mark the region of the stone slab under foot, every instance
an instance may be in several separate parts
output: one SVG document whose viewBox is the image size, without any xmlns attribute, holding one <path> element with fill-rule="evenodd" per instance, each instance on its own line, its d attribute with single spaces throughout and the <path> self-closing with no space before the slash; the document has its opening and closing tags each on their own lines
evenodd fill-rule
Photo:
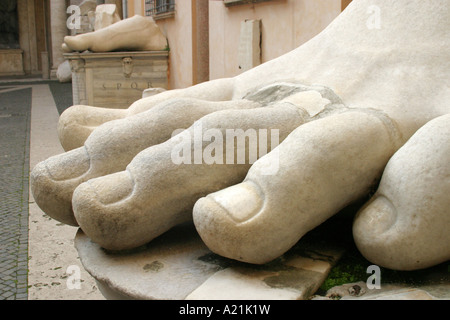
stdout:
<svg viewBox="0 0 450 320">
<path fill-rule="evenodd" d="M 309 299 L 322 284 L 332 267 L 343 253 L 342 248 L 324 243 L 303 239 L 283 256 L 265 265 L 252 265 L 224 258 L 213 253 L 204 245 L 192 224 L 188 223 L 174 228 L 145 246 L 132 251 L 117 253 L 109 252 L 91 241 L 80 229 L 75 237 L 75 246 L 85 269 L 95 278 L 103 295 L 109 299 L 206 300 L 237 300 L 241 299 L 250 300 L 260 299 L 271 300 Z"/>
<path fill-rule="evenodd" d="M 407 284 L 401 283 L 383 284 L 378 288 L 369 288 L 365 282 L 348 283 L 340 286 L 336 286 L 328 290 L 325 296 L 316 296 L 312 297 L 312 300 L 450 300 L 450 285 L 444 278 L 442 280 L 425 284 Z"/>
</svg>

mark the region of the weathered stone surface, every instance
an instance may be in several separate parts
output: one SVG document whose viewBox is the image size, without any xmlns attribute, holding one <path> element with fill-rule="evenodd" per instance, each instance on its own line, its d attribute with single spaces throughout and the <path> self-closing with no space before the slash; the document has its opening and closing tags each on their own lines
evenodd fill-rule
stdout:
<svg viewBox="0 0 450 320">
<path fill-rule="evenodd" d="M 97 5 L 97 1 L 93 0 L 83 0 L 79 5 L 80 10 L 80 14 L 83 16 L 87 16 L 89 12 L 95 12 L 96 10 Z"/>
<path fill-rule="evenodd" d="M 72 72 L 69 61 L 66 60 L 66 61 L 59 65 L 57 70 L 57 74 L 56 74 L 59 81 L 63 83 L 72 81 Z"/>
<path fill-rule="evenodd" d="M 109 26 L 117 22 L 121 21 L 121 19 L 119 13 L 115 4 L 102 4 L 104 5 L 99 5 L 96 7 L 95 14 L 95 24 L 94 31 L 96 31 Z"/>
<path fill-rule="evenodd" d="M 381 174 L 384 167 L 395 149 L 391 134 L 377 116 L 369 114 L 353 111 L 309 122 L 296 129 L 278 147 L 276 153 L 272 152 L 253 164 L 243 182 L 209 195 L 198 200 L 194 208 L 194 221 L 202 238 L 212 251 L 227 257 L 253 263 L 265 263 L 274 259 L 293 245 L 305 234 L 351 203 L 368 193 L 373 183 Z M 278 163 L 279 170 L 269 176 L 264 173 L 272 163 Z M 371 141 L 371 148 L 366 148 L 367 141 Z M 317 150 L 328 150 L 318 154 Z"/>
<path fill-rule="evenodd" d="M 361 240 L 357 240 L 366 256 L 391 268 L 410 269 L 432 265 L 448 258 L 448 216 L 441 209 L 447 207 L 448 148 L 444 147 L 448 139 L 446 133 L 431 140 L 428 135 L 410 137 L 433 118 L 448 128 L 450 110 L 448 85 L 450 78 L 448 52 L 442 49 L 447 43 L 447 22 L 450 18 L 446 0 L 418 1 L 356 0 L 319 35 L 298 49 L 233 78 L 215 80 L 185 89 L 171 90 L 139 100 L 122 112 L 75 107 L 64 121 L 73 123 L 74 132 L 83 126 L 89 134 L 83 146 L 37 167 L 32 176 L 37 203 L 44 206 L 48 203 L 76 221 L 92 240 L 108 249 L 126 249 L 145 244 L 181 222 L 192 218 L 203 241 L 213 252 L 235 260 L 254 263 L 266 263 L 284 254 L 305 234 L 335 214 L 345 206 L 370 194 L 376 187 L 390 158 L 411 138 L 413 147 L 428 144 L 432 149 L 426 148 L 405 159 L 423 181 L 412 183 L 400 175 L 392 182 L 392 201 L 406 199 L 399 208 L 414 215 L 404 224 L 409 215 L 397 214 L 401 228 L 392 228 L 392 232 L 408 241 L 390 243 L 383 232 L 361 233 Z M 195 133 L 193 123 L 200 119 L 205 123 L 204 128 L 222 131 L 228 129 L 280 129 L 281 145 L 251 165 L 224 165 L 216 163 L 176 163 L 171 156 L 174 150 L 194 150 L 196 145 L 206 146 L 215 136 L 182 144 L 176 142 Z M 355 230 L 383 230 L 391 225 L 392 216 L 375 211 L 366 219 L 357 219 Z M 307 84 L 311 88 L 282 97 L 275 95 L 282 82 Z M 258 89 L 270 86 L 274 93 L 267 103 L 250 99 Z M 376 5 L 383 17 L 378 25 L 367 12 Z M 104 30 L 111 35 L 118 22 L 79 42 L 92 41 Z M 426 163 L 431 158 L 441 175 L 427 167 Z M 171 138 L 172 131 L 189 127 L 184 133 Z M 432 181 L 433 188 L 425 187 L 426 180 Z M 389 179 L 390 164 L 386 169 L 385 179 Z M 63 169 L 65 163 L 72 163 L 70 170 Z M 107 114 L 118 120 L 108 122 Z M 396 187 L 407 195 L 397 195 Z M 439 150 L 433 158 L 429 151 Z M 436 232 L 430 236 L 424 228 Z M 124 30 L 135 23 L 127 22 Z M 388 261 L 377 260 L 384 255 Z M 277 169 L 267 174 L 267 168 Z M 369 239 L 376 245 L 370 248 Z"/>
<path fill-rule="evenodd" d="M 334 287 L 328 290 L 325 296 L 313 296 L 311 300 L 446 300 L 450 299 L 449 292 L 450 286 L 446 284 L 419 285 L 395 284 L 383 284 L 378 288 L 368 288 L 365 282 L 359 282 L 355 283 L 350 283 Z"/>
<path fill-rule="evenodd" d="M 121 132 L 130 136 L 130 143 L 125 145 L 112 140 L 105 142 L 105 136 L 97 138 L 89 138 L 84 147 L 76 148 L 64 154 L 47 159 L 36 166 L 31 175 L 32 189 L 36 200 L 40 207 L 49 215 L 58 220 L 77 225 L 73 216 L 72 205 L 72 199 L 73 191 L 82 183 L 94 178 L 123 170 L 140 151 L 150 146 L 162 143 L 170 138 L 175 129 L 190 127 L 197 118 L 215 111 L 230 109 L 244 109 L 258 105 L 254 103 L 244 101 L 232 101 L 209 103 L 193 99 L 168 101 L 160 106 L 145 113 L 136 115 L 136 119 L 141 119 L 143 125 L 156 116 L 162 119 L 170 120 L 171 125 L 162 120 L 151 127 L 142 126 L 142 130 L 138 135 L 148 137 L 141 141 L 134 139 L 136 133 L 127 123 L 111 121 L 104 125 L 116 132 Z M 87 106 L 77 106 L 77 108 L 70 108 L 62 115 L 59 124 L 66 128 L 71 126 L 72 113 Z M 102 108 L 98 108 L 95 116 L 103 120 L 105 116 L 109 116 L 111 120 L 119 118 L 125 110 L 117 109 L 116 114 Z M 191 117 L 182 116 L 182 111 L 188 107 L 191 111 Z M 86 122 L 86 126 L 91 125 L 96 120 L 93 114 Z M 169 142 L 164 149 L 169 151 L 168 157 L 170 161 L 170 147 L 175 142 Z M 85 134 L 85 130 L 81 130 L 76 132 L 78 136 Z M 68 137 L 65 145 L 71 146 L 70 137 Z M 117 137 L 120 141 L 125 137 L 121 134 Z M 173 182 L 178 183 L 175 176 Z M 162 193 L 166 189 L 160 188 Z M 57 197 L 53 195 L 59 193 Z"/>
<path fill-rule="evenodd" d="M 68 53 L 64 55 L 71 65 L 73 70 L 74 76 L 77 80 L 77 84 L 73 86 L 73 105 L 92 105 L 109 109 L 116 108 L 120 108 L 124 109 L 137 100 L 141 99 L 144 90 L 152 86 L 164 88 L 168 87 L 169 54 L 165 51 L 136 51 L 132 52 L 117 52 L 95 53 L 86 52 L 82 53 Z"/>
<path fill-rule="evenodd" d="M 250 165 L 248 160 L 241 164 L 233 159 L 234 164 L 227 161 L 229 154 L 225 153 L 214 159 L 221 163 L 209 163 L 208 153 L 211 143 L 205 137 L 212 132 L 216 140 L 218 135 L 226 137 L 226 130 L 238 129 L 243 131 L 252 130 L 270 130 L 277 127 L 280 142 L 294 129 L 305 121 L 294 106 L 249 109 L 253 104 L 241 104 L 242 110 L 223 110 L 206 115 L 182 134 L 176 135 L 171 139 L 138 153 L 127 166 L 125 171 L 91 180 L 79 185 L 74 191 L 72 200 L 75 217 L 82 229 L 91 239 L 105 248 L 115 250 L 128 249 L 145 244 L 181 222 L 192 220 L 192 209 L 199 196 L 206 195 L 242 181 Z M 222 150 L 228 142 L 223 139 L 215 151 Z M 103 186 L 117 185 L 122 187 L 112 190 Z M 100 194 L 102 198 L 92 199 L 92 193 Z M 160 122 L 165 132 L 168 128 L 166 122 Z M 203 159 L 197 158 L 199 149 Z M 230 107 L 232 105 L 222 103 L 221 106 Z M 250 148 L 248 144 L 245 148 L 248 154 Z M 117 156 L 113 161 L 119 165 Z M 100 222 L 103 228 L 97 228 Z"/>
<path fill-rule="evenodd" d="M 77 51 L 81 52 L 88 50 L 95 52 L 128 51 L 152 51 L 165 50 L 167 47 L 167 40 L 153 19 L 135 15 L 135 16 L 116 22 L 95 31 L 75 36 L 65 36 L 63 47 L 64 52 Z M 96 13 L 96 25 L 101 23 Z M 105 17 L 105 25 L 111 22 L 107 22 Z"/>
<path fill-rule="evenodd" d="M 22 75 L 24 74 L 23 65 L 23 50 L 19 49 L 2 49 L 0 53 L 0 76 Z"/>
<path fill-rule="evenodd" d="M 450 217 L 449 213 L 450 203 L 450 168 L 449 164 L 450 154 L 450 115 L 446 115 L 431 121 L 420 129 L 416 133 L 390 160 L 386 167 L 380 185 L 376 194 L 357 215 L 354 225 L 354 236 L 356 244 L 363 255 L 369 260 L 379 265 L 394 269 L 411 270 L 426 268 L 450 260 Z M 372 223 L 375 218 L 377 223 Z"/>
<path fill-rule="evenodd" d="M 251 69 L 255 67 L 261 63 L 261 20 L 246 20 L 241 22 L 241 27 L 240 40 L 238 54 L 239 63 L 239 67 L 242 71 L 246 71 Z"/>
<path fill-rule="evenodd" d="M 144 299 L 235 300 L 244 299 L 249 300 L 264 299 L 268 300 L 287 299 L 308 299 L 320 286 L 332 267 L 342 255 L 342 247 L 331 244 L 327 248 L 316 242 L 301 242 L 286 254 L 269 265 L 257 267 L 223 258 L 211 252 L 199 238 L 192 223 L 186 223 L 178 226 L 153 241 L 151 245 L 138 248 L 133 251 L 117 253 L 104 250 L 79 230 L 75 239 L 75 245 L 84 268 L 96 279 L 103 294 L 110 299 Z"/>
<path fill-rule="evenodd" d="M 166 89 L 164 88 L 147 88 L 149 89 L 145 89 L 142 94 L 142 98 L 146 98 L 160 93 L 166 91 Z"/>
<path fill-rule="evenodd" d="M 341 299 L 344 300 L 403 300 L 440 300 L 440 299 L 423 290 L 415 288 L 403 288 L 405 289 L 400 289 L 384 290 L 379 293 L 375 291 L 358 298 L 351 296 L 346 296 Z"/>
</svg>

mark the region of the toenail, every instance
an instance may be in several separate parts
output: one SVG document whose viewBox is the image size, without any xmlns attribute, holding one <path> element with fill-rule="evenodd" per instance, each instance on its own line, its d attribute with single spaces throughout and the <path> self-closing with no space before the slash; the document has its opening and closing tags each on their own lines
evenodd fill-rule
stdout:
<svg viewBox="0 0 450 320">
<path fill-rule="evenodd" d="M 68 152 L 54 157 L 49 158 L 47 161 L 43 162 L 46 168 L 46 170 L 51 179 L 55 181 L 63 181 L 73 179 L 79 177 L 88 171 L 90 167 L 90 160 L 89 156 L 84 148 L 79 148 Z"/>
<path fill-rule="evenodd" d="M 227 212 L 231 219 L 238 223 L 244 222 L 252 218 L 259 213 L 263 205 L 263 199 L 262 192 L 256 184 L 250 181 L 246 181 L 237 185 L 224 189 L 209 196 Z"/>
<path fill-rule="evenodd" d="M 91 198 L 94 192 L 96 198 L 101 204 L 106 205 L 118 202 L 125 199 L 130 196 L 134 188 L 134 184 L 132 179 L 127 171 L 123 171 L 98 178 L 92 179 L 86 182 L 85 188 L 85 192 L 89 193 Z"/>
<path fill-rule="evenodd" d="M 366 229 L 370 229 L 371 233 L 378 235 L 390 229 L 395 223 L 397 219 L 397 210 L 389 199 L 382 195 L 378 195 L 375 199 L 358 214 L 356 221 L 366 226 Z"/>
</svg>

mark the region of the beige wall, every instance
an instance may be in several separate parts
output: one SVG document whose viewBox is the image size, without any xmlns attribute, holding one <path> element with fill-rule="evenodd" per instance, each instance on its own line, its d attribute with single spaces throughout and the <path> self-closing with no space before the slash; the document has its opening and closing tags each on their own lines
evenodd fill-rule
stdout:
<svg viewBox="0 0 450 320">
<path fill-rule="evenodd" d="M 239 68 L 238 55 L 241 22 L 247 19 L 261 20 L 261 31 L 262 35 L 261 50 L 261 61 L 266 62 L 292 50 L 309 40 L 325 28 L 341 11 L 341 0 L 276 0 L 254 4 L 250 4 L 227 7 L 220 1 L 210 0 L 209 14 L 210 24 L 210 80 L 214 79 L 235 76 L 242 72 Z"/>
<path fill-rule="evenodd" d="M 168 37 L 170 49 L 170 68 L 169 85 L 171 89 L 184 88 L 205 80 L 205 76 L 197 76 L 209 68 L 209 80 L 239 75 L 242 71 L 239 67 L 238 56 L 241 22 L 247 19 L 256 19 L 262 21 L 261 28 L 262 32 L 261 61 L 266 62 L 292 50 L 309 40 L 325 28 L 341 11 L 342 0 L 275 0 L 253 4 L 249 4 L 226 7 L 221 0 L 176 0 L 176 16 L 156 21 L 164 34 Z M 198 12 L 204 12 L 209 15 L 208 24 L 208 41 L 201 37 L 194 31 L 202 20 Z M 128 0 L 128 15 L 144 14 L 144 0 Z M 199 68 L 199 64 L 206 59 L 204 55 L 204 46 L 209 46 L 208 68 Z M 209 1 L 209 7 L 207 11 L 198 11 L 198 1 Z"/>
<path fill-rule="evenodd" d="M 168 40 L 170 49 L 169 60 L 170 66 L 169 85 L 171 89 L 190 87 L 193 83 L 193 43 L 192 20 L 192 4 L 190 0 L 178 0 L 176 3 L 176 13 L 174 17 L 158 20 L 157 23 Z"/>
<path fill-rule="evenodd" d="M 189 87 L 193 84 L 193 76 L 192 72 L 193 68 L 192 43 L 192 9 L 191 0 L 178 0 L 176 3 L 176 13 L 174 17 L 156 20 L 163 33 L 168 39 L 170 49 L 169 62 L 169 88 L 173 89 Z M 136 14 L 145 16 L 145 6 L 143 0 L 132 0 L 128 2 L 128 16 L 130 17 Z"/>
</svg>

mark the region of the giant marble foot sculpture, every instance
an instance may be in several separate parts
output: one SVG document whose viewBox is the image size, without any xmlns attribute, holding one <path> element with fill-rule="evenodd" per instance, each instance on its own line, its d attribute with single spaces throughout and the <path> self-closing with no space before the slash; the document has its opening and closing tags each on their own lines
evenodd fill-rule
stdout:
<svg viewBox="0 0 450 320">
<path fill-rule="evenodd" d="M 171 90 L 140 100 L 120 113 L 88 107 L 74 107 L 62 116 L 59 131 L 63 140 L 72 139 L 71 131 L 80 133 L 65 148 L 70 151 L 39 164 L 32 172 L 32 191 L 39 206 L 55 219 L 78 226 L 94 241 L 106 248 L 114 250 L 129 249 L 146 243 L 180 222 L 193 219 L 201 238 L 211 250 L 226 257 L 252 263 L 265 263 L 283 254 L 307 232 L 338 212 L 343 207 L 365 196 L 381 182 L 375 197 L 361 209 L 354 222 L 354 236 L 358 248 L 372 262 L 392 269 L 411 270 L 431 266 L 450 259 L 449 216 L 449 163 L 450 91 L 448 87 L 450 76 L 447 28 L 450 15 L 446 0 L 354 0 L 344 12 L 320 34 L 298 49 L 233 78 L 215 80 L 185 89 Z M 250 137 L 255 132 L 277 132 L 281 144 L 268 153 L 263 152 L 264 135 L 256 135 L 256 149 L 250 143 L 244 146 L 244 162 L 228 161 L 229 152 L 243 150 L 227 145 L 227 130 L 242 131 Z M 368 23 L 374 12 L 380 13 L 379 29 Z"/>
<path fill-rule="evenodd" d="M 71 36 L 64 37 L 63 49 L 65 52 L 76 51 L 82 52 L 88 50 L 95 52 L 107 52 L 120 50 L 125 51 L 150 51 L 165 50 L 167 47 L 167 40 L 161 32 L 159 28 L 151 18 L 145 18 L 136 14 L 135 16 L 125 19 L 93 32 Z"/>
<path fill-rule="evenodd" d="M 152 123 L 156 121 L 161 123 L 158 125 L 165 126 L 162 122 L 170 122 L 171 116 L 176 120 L 186 116 L 191 119 L 198 119 L 200 115 L 196 116 L 196 111 L 189 111 L 192 103 L 188 102 L 183 108 L 184 100 L 189 99 L 194 99 L 198 101 L 210 101 L 220 103 L 232 100 L 232 95 L 233 81 L 230 79 L 219 79 L 185 89 L 172 90 L 163 92 L 153 96 L 139 100 L 134 103 L 127 109 L 115 109 L 99 108 L 81 105 L 72 106 L 64 111 L 61 115 L 58 124 L 58 134 L 61 144 L 65 151 L 69 151 L 83 146 L 90 135 L 96 128 L 109 121 L 122 119 L 136 115 L 153 108 L 157 106 L 162 110 L 166 109 L 165 105 L 172 103 L 174 99 L 181 99 L 175 104 L 189 112 L 185 115 L 181 110 L 170 110 L 166 113 L 167 119 L 160 121 L 155 119 Z M 191 124 L 189 121 L 181 124 L 185 128 Z M 170 125 L 172 129 L 178 125 L 175 120 L 174 126 Z M 213 103 L 210 109 L 214 110 L 214 103 Z M 233 101 L 233 103 L 241 104 L 243 103 Z M 189 113 L 194 113 L 192 117 Z"/>
<path fill-rule="evenodd" d="M 120 250 L 133 248 L 145 244 L 177 224 L 192 219 L 192 209 L 197 199 L 210 193 L 242 181 L 250 165 L 248 158 L 241 163 L 226 164 L 227 152 L 222 152 L 219 162 L 225 164 L 207 163 L 205 151 L 209 145 L 203 139 L 212 132 L 214 138 L 226 135 L 226 131 L 235 128 L 239 130 L 270 130 L 280 127 L 280 139 L 286 137 L 291 131 L 304 122 L 303 117 L 294 106 L 281 106 L 277 108 L 260 108 L 248 110 L 227 110 L 214 113 L 204 117 L 186 132 L 182 133 L 163 143 L 144 150 L 133 159 L 125 171 L 87 181 L 75 189 L 73 200 L 75 218 L 83 230 L 93 240 L 109 250 Z M 224 144 L 220 144 L 210 152 L 217 153 L 211 157 L 218 161 L 218 153 L 227 148 Z M 196 145 L 200 145 L 200 157 L 196 160 Z M 179 160 L 178 155 L 184 152 Z M 201 126 L 198 130 L 195 126 Z M 99 195 L 93 198 L 93 194 Z"/>
<path fill-rule="evenodd" d="M 210 249 L 221 255 L 243 261 L 258 263 L 264 263 L 272 260 L 292 247 L 302 236 L 348 204 L 367 194 L 396 148 L 395 134 L 377 115 L 351 112 L 305 124 L 294 131 L 279 147 L 278 154 L 269 154 L 254 163 L 243 182 L 198 200 L 194 208 L 194 221 L 201 236 Z M 376 195 L 357 215 L 354 225 L 355 241 L 362 254 L 378 265 L 401 270 L 413 270 L 432 266 L 450 259 L 450 216 L 449 212 L 450 176 L 450 114 L 431 121 L 418 131 L 391 159 L 386 167 L 380 187 Z M 261 174 L 267 164 L 279 160 L 280 170 L 276 175 L 266 176 Z M 320 154 L 316 150 L 327 150 Z"/>
<path fill-rule="evenodd" d="M 255 162 L 242 183 L 209 195 L 197 201 L 194 210 L 194 221 L 201 236 L 210 249 L 221 255 L 243 261 L 255 263 L 264 263 L 275 259 L 294 245 L 302 236 L 351 203 L 368 194 L 391 156 L 397 149 L 400 142 L 397 134 L 384 115 L 360 110 L 353 110 L 308 123 L 297 128 L 279 146 L 277 152 L 273 152 Z M 273 162 L 279 162 L 279 169 L 274 175 L 264 175 L 265 168 Z"/>
<path fill-rule="evenodd" d="M 174 131 L 180 128 L 187 128 L 204 115 L 221 110 L 232 109 L 254 108 L 260 105 L 255 102 L 242 100 L 218 102 L 208 102 L 192 99 L 179 99 L 175 100 L 168 100 L 149 110 L 126 118 L 107 122 L 92 133 L 82 147 L 76 148 L 67 148 L 73 141 L 70 136 L 65 139 L 66 148 L 71 150 L 66 153 L 52 157 L 38 164 L 31 173 L 31 188 L 37 202 L 43 211 L 58 220 L 67 224 L 77 226 L 72 209 L 72 196 L 75 189 L 80 184 L 90 179 L 124 170 L 133 158 L 141 151 L 149 147 L 163 142 L 169 139 Z M 85 131 L 83 126 L 78 125 L 73 128 L 72 133 L 79 138 Z M 79 110 L 85 106 L 77 106 L 74 110 Z M 95 108 L 95 115 L 102 109 Z M 94 121 L 92 116 L 88 121 Z"/>
</svg>

